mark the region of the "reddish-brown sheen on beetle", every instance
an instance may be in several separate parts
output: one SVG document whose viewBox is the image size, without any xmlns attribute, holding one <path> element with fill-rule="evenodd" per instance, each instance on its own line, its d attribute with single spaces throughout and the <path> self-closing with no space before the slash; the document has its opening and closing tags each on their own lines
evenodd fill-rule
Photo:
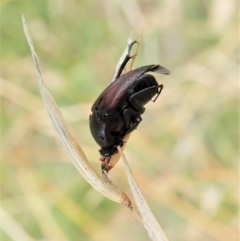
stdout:
<svg viewBox="0 0 240 241">
<path fill-rule="evenodd" d="M 90 116 L 90 130 L 95 140 L 101 148 L 100 151 L 101 155 L 105 157 L 109 157 L 116 153 L 117 153 L 117 146 L 123 146 L 123 139 L 128 133 L 137 128 L 142 119 L 141 116 L 145 110 L 144 105 L 146 104 L 156 95 L 154 102 L 161 92 L 163 85 L 158 85 L 157 80 L 151 75 L 145 73 L 150 72 L 157 72 L 163 74 L 170 74 L 169 70 L 159 65 L 148 65 L 132 70 L 127 73 L 120 76 L 103 91 L 94 103 L 92 107 L 92 113 Z"/>
</svg>

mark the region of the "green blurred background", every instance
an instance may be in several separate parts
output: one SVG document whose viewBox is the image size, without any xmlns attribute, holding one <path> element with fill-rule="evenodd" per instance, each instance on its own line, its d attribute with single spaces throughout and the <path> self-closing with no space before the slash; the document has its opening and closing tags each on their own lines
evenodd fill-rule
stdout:
<svg viewBox="0 0 240 241">
<path fill-rule="evenodd" d="M 157 219 L 165 231 L 170 241 L 236 241 L 238 237 L 238 192 L 239 124 L 239 81 L 238 53 L 239 49 L 238 3 L 234 0 L 177 1 L 159 0 L 100 1 L 74 0 L 2 0 L 1 5 L 1 152 L 1 205 L 0 234 L 1 241 L 15 241 L 44 240 L 50 241 L 79 240 L 103 241 L 132 240 L 149 240 L 145 230 L 124 207 L 106 199 L 88 185 L 79 174 L 64 151 L 48 118 L 39 93 L 32 60 L 21 25 L 21 12 L 25 14 L 39 58 L 45 83 L 60 107 L 69 126 L 79 141 L 96 171 L 100 174 L 99 148 L 89 133 L 88 120 L 92 103 L 109 82 L 116 64 L 125 46 L 128 37 L 131 31 L 133 37 L 139 39 L 144 28 L 143 40 L 134 67 L 156 63 L 162 64 L 172 70 L 172 74 L 168 76 L 156 75 L 158 82 L 164 84 L 164 89 L 157 102 L 148 104 L 141 125 L 131 136 L 125 152 L 140 187 Z M 111 178 L 132 198 L 121 162 L 110 173 Z"/>
</svg>

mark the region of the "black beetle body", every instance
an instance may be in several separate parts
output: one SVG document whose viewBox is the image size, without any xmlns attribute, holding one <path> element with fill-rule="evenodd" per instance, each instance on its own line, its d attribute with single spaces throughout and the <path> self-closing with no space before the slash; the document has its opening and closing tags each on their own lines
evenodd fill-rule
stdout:
<svg viewBox="0 0 240 241">
<path fill-rule="evenodd" d="M 141 121 L 141 116 L 145 111 L 144 105 L 146 104 L 156 95 L 155 101 L 163 89 L 163 85 L 158 85 L 157 80 L 151 75 L 145 73 L 150 72 L 156 72 L 164 74 L 169 74 L 169 71 L 165 68 L 159 65 L 148 65 L 130 71 L 120 76 L 105 89 L 96 100 L 91 109 L 92 113 L 90 116 L 90 128 L 92 135 L 101 148 L 100 150 L 100 154 L 105 157 L 109 157 L 116 153 L 117 153 L 117 146 L 123 146 L 123 138 L 129 133 L 136 128 Z"/>
</svg>

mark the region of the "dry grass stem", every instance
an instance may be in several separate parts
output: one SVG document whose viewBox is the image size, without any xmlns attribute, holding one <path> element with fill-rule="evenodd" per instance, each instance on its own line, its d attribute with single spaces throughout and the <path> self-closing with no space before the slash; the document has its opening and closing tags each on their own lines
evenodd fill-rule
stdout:
<svg viewBox="0 0 240 241">
<path fill-rule="evenodd" d="M 121 147 L 118 146 L 118 150 L 122 158 L 124 166 L 128 180 L 129 185 L 133 194 L 135 200 L 139 211 L 141 215 L 145 225 L 144 225 L 146 229 L 148 232 L 148 234 L 152 241 L 166 241 L 168 240 L 166 236 L 160 226 L 155 217 L 151 211 L 137 184 L 132 173 L 125 156 L 121 148 Z"/>
<path fill-rule="evenodd" d="M 42 76 L 39 65 L 38 58 L 35 52 L 26 21 L 25 20 L 24 15 L 22 15 L 22 19 L 24 31 L 26 37 L 31 51 L 34 62 L 40 92 L 44 101 L 46 108 L 54 126 L 64 147 L 71 158 L 73 163 L 77 169 L 88 183 L 102 194 L 108 198 L 116 202 L 121 203 L 127 204 L 127 207 L 131 208 L 130 201 L 124 193 L 115 185 L 107 178 L 103 179 L 94 171 L 87 159 L 85 154 L 78 143 L 72 135 L 67 127 L 66 123 L 55 102 L 51 95 L 45 87 L 43 81 Z"/>
</svg>

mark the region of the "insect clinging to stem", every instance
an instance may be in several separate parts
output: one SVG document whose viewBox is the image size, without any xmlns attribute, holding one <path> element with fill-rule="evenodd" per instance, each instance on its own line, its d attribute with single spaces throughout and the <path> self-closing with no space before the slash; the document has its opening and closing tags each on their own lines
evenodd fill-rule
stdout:
<svg viewBox="0 0 240 241">
<path fill-rule="evenodd" d="M 150 72 L 154 72 L 167 75 L 171 72 L 166 68 L 160 65 L 153 64 L 140 67 L 123 74 L 122 72 L 129 60 L 136 56 L 129 56 L 133 45 L 138 42 L 134 41 L 128 45 L 128 52 L 117 73 L 115 80 L 104 89 L 94 103 L 91 109 L 92 112 L 89 118 L 91 134 L 97 143 L 101 148 L 99 151 L 103 157 L 110 157 L 119 151 L 117 151 L 117 146 L 123 146 L 123 140 L 125 136 L 137 128 L 142 119 L 141 115 L 143 114 L 145 110 L 144 106 L 151 100 L 156 101 L 160 94 L 163 88 L 163 84 L 158 84 L 154 76 L 147 73 Z"/>
</svg>

